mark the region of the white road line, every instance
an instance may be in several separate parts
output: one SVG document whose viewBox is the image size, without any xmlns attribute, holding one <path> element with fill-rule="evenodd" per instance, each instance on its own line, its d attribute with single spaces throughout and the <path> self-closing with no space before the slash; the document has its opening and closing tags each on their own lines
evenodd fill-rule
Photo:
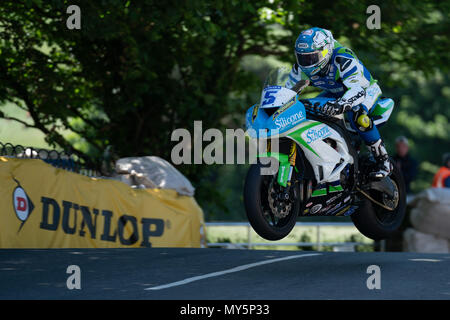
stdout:
<svg viewBox="0 0 450 320">
<path fill-rule="evenodd" d="M 277 262 L 282 261 L 301 258 L 306 257 L 322 255 L 319 253 L 313 253 L 311 254 L 295 255 L 283 257 L 281 258 L 271 259 L 254 263 L 243 265 L 229 269 L 221 271 L 210 273 L 203 275 L 189 278 L 179 281 L 158 286 L 147 288 L 143 290 L 159 290 L 168 288 L 182 285 L 197 281 L 208 278 L 220 276 L 226 274 L 237 272 L 263 265 Z"/>
<path fill-rule="evenodd" d="M 408 259 L 411 261 L 417 261 L 432 262 L 440 262 L 443 260 L 435 259 L 429 259 L 419 258 L 417 259 Z"/>
</svg>

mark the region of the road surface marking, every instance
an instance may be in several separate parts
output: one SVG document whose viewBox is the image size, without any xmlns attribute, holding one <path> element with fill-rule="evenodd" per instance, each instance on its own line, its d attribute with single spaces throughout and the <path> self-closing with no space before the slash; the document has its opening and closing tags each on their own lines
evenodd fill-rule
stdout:
<svg viewBox="0 0 450 320">
<path fill-rule="evenodd" d="M 306 257 L 322 255 L 319 253 L 314 253 L 312 254 L 295 255 L 279 258 L 267 260 L 249 264 L 243 265 L 229 269 L 221 271 L 210 273 L 203 275 L 189 278 L 179 281 L 158 286 L 147 288 L 143 290 L 159 290 L 168 288 L 182 285 L 197 281 L 208 278 L 220 276 L 226 274 L 237 272 L 263 265 L 277 262 L 282 261 L 301 258 Z"/>
<path fill-rule="evenodd" d="M 422 258 L 420 259 L 408 259 L 411 261 L 417 261 L 432 262 L 439 262 L 443 260 L 435 259 L 426 259 Z"/>
</svg>

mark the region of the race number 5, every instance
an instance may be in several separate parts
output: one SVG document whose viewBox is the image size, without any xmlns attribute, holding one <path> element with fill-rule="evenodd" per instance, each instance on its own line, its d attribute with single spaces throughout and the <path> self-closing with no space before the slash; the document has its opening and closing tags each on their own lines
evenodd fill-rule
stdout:
<svg viewBox="0 0 450 320">
<path fill-rule="evenodd" d="M 267 91 L 264 96 L 264 100 L 263 101 L 262 106 L 269 104 L 272 104 L 275 100 L 275 96 L 272 95 L 277 93 L 277 91 Z"/>
</svg>

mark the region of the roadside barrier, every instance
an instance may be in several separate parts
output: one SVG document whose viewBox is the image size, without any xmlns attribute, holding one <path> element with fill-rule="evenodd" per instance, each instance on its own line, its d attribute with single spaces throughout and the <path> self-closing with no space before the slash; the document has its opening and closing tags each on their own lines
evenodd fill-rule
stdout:
<svg viewBox="0 0 450 320">
<path fill-rule="evenodd" d="M 0 200 L 2 204 L 0 215 L 0 248 L 102 248 L 125 247 L 202 247 L 203 213 L 193 197 L 180 195 L 173 189 L 134 189 L 119 181 L 89 177 L 55 167 L 38 159 L 18 159 L 0 155 Z"/>
</svg>

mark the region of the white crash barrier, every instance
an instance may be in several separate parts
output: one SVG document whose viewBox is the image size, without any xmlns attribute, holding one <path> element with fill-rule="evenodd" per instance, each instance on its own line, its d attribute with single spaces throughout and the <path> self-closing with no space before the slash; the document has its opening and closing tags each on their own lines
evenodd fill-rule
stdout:
<svg viewBox="0 0 450 320">
<path fill-rule="evenodd" d="M 119 159 L 115 165 L 117 174 L 114 178 L 119 180 L 135 188 L 149 188 L 174 189 L 181 195 L 194 196 L 195 189 L 186 177 L 182 174 L 168 162 L 165 160 L 156 156 L 148 156 L 144 157 L 131 157 Z"/>
<path fill-rule="evenodd" d="M 408 228 L 403 234 L 403 250 L 409 252 L 432 253 L 449 253 L 450 243 L 447 239 L 434 236 L 430 234 L 420 232 L 412 228 Z"/>
<path fill-rule="evenodd" d="M 410 220 L 413 227 L 406 230 L 403 234 L 403 251 L 427 253 L 450 253 L 450 188 L 430 188 L 415 196 L 409 205 L 411 207 Z"/>
<path fill-rule="evenodd" d="M 411 223 L 416 230 L 424 233 L 433 235 L 445 239 L 450 240 L 450 188 L 430 188 L 417 195 L 415 199 L 410 204 L 412 208 L 410 216 Z"/>
</svg>

